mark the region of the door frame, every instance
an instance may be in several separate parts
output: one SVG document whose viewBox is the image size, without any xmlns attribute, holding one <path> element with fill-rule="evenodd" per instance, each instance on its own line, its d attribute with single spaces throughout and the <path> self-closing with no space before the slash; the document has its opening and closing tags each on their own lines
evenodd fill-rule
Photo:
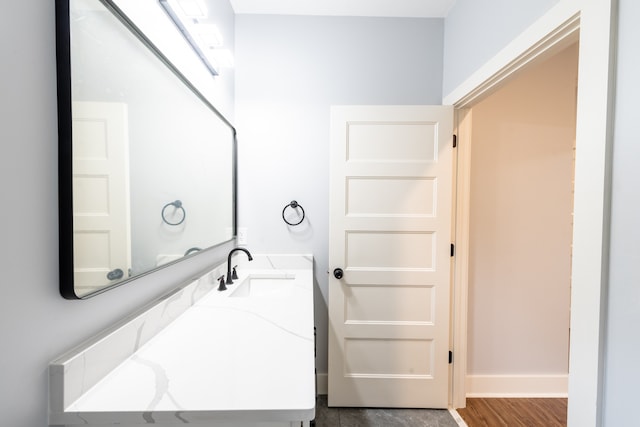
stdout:
<svg viewBox="0 0 640 427">
<path fill-rule="evenodd" d="M 536 60 L 550 56 L 579 39 L 579 67 L 576 127 L 576 145 L 573 242 L 568 403 L 568 427 L 601 426 L 604 357 L 603 353 L 606 321 L 611 183 L 610 182 L 615 64 L 614 53 L 616 13 L 616 1 L 562 0 L 443 99 L 443 104 L 455 106 L 459 139 L 458 152 L 455 230 L 456 254 L 452 295 L 452 342 L 455 356 L 452 371 L 452 407 L 464 407 L 466 398 L 467 327 L 470 157 L 472 147 L 470 134 L 472 116 L 470 108 L 522 69 Z"/>
</svg>

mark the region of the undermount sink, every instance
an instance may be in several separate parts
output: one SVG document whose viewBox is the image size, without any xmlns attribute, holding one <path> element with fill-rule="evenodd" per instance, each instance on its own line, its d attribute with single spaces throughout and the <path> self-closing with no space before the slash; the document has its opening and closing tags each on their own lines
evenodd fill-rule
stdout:
<svg viewBox="0 0 640 427">
<path fill-rule="evenodd" d="M 288 291 L 292 289 L 295 281 L 295 275 L 251 275 L 238 284 L 237 286 L 229 296 L 233 298 L 259 297 Z"/>
</svg>

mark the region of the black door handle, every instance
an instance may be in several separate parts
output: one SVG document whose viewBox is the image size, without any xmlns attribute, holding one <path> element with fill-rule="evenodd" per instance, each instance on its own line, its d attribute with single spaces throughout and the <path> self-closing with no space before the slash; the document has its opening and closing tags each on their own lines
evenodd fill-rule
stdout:
<svg viewBox="0 0 640 427">
<path fill-rule="evenodd" d="M 111 281 L 120 279 L 123 277 L 124 273 L 121 269 L 118 268 L 111 271 L 107 274 L 107 279 Z"/>
<path fill-rule="evenodd" d="M 344 273 L 342 269 L 340 268 L 336 268 L 335 270 L 334 268 L 333 274 L 336 279 L 340 279 L 343 277 Z"/>
</svg>

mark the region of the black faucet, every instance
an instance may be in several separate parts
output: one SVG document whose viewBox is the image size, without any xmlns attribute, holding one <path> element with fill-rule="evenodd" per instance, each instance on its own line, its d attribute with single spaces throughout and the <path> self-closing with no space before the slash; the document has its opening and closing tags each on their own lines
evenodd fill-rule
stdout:
<svg viewBox="0 0 640 427">
<path fill-rule="evenodd" d="M 219 283 L 218 291 L 224 291 L 227 289 L 225 284 L 224 275 L 223 275 L 216 279 L 220 282 Z"/>
<path fill-rule="evenodd" d="M 231 268 L 231 258 L 234 252 L 238 251 L 242 251 L 246 253 L 250 262 L 251 261 L 253 260 L 251 253 L 246 249 L 244 248 L 238 247 L 231 250 L 228 255 L 227 268 L 226 284 L 233 284 Z"/>
</svg>

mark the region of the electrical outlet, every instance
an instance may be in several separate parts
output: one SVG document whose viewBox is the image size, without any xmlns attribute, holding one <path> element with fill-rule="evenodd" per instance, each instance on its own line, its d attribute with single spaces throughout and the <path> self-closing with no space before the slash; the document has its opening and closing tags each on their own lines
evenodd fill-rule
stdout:
<svg viewBox="0 0 640 427">
<path fill-rule="evenodd" d="M 247 243 L 247 228 L 243 227 L 239 227 L 237 233 L 237 244 L 240 245 L 246 245 Z"/>
</svg>

